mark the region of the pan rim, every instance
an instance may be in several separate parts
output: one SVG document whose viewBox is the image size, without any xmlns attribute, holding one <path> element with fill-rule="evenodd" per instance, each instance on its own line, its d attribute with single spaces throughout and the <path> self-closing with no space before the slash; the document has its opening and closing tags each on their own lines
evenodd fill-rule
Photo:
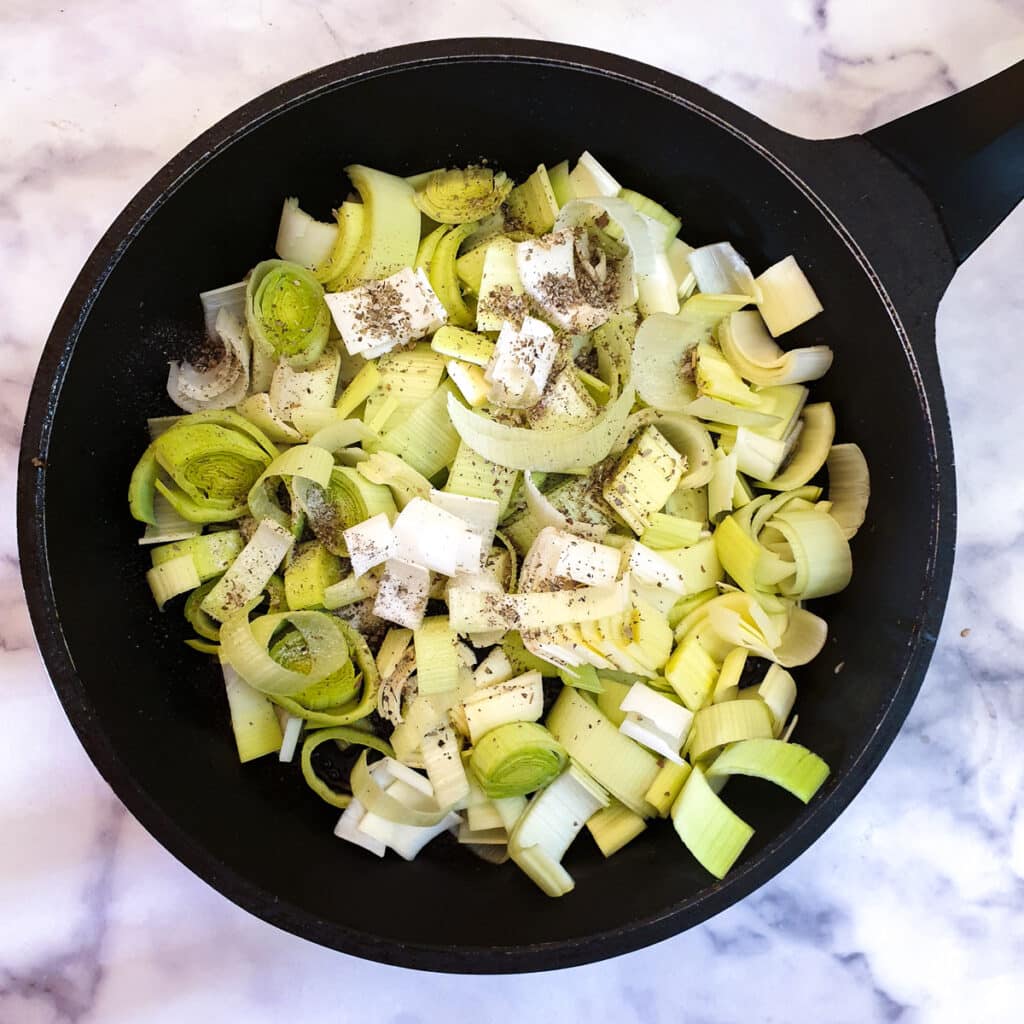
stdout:
<svg viewBox="0 0 1024 1024">
<path fill-rule="evenodd" d="M 805 180 L 773 152 L 722 115 L 685 95 L 701 89 L 681 78 L 646 64 L 603 52 L 565 44 L 513 39 L 455 39 L 409 44 L 341 60 L 276 86 L 224 117 L 168 161 L 127 204 L 93 250 L 71 288 L 45 344 L 31 391 L 20 453 L 17 518 L 22 577 L 36 639 L 49 676 L 76 733 L 103 778 L 152 836 L 194 873 L 244 909 L 281 928 L 336 949 L 376 961 L 420 969 L 472 973 L 536 971 L 584 964 L 637 949 L 678 933 L 719 913 L 779 873 L 819 838 L 859 792 L 896 736 L 922 683 L 938 631 L 951 574 L 955 492 L 952 465 L 942 466 L 938 451 L 952 448 L 941 383 L 923 373 L 895 306 L 868 259 L 839 218 Z M 475 947 L 403 942 L 369 934 L 282 904 L 274 894 L 236 874 L 187 833 L 136 783 L 103 731 L 99 730 L 62 630 L 50 578 L 46 546 L 45 475 L 31 461 L 45 460 L 54 417 L 70 359 L 97 297 L 125 251 L 168 197 L 236 140 L 296 106 L 352 83 L 443 62 L 510 62 L 562 67 L 616 79 L 669 100 L 711 121 L 756 150 L 800 190 L 850 249 L 887 308 L 916 384 L 923 420 L 929 427 L 930 503 L 934 527 L 929 538 L 929 559 L 921 585 L 919 627 L 908 644 L 903 670 L 867 744 L 821 803 L 804 810 L 794 824 L 719 883 L 686 900 L 626 925 L 584 936 L 510 947 Z M 712 106 L 728 112 L 739 109 L 707 93 Z"/>
</svg>

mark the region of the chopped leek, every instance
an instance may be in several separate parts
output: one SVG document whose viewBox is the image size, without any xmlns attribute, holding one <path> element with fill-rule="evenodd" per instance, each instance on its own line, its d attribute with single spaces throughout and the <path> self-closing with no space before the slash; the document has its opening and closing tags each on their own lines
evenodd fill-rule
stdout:
<svg viewBox="0 0 1024 1024">
<path fill-rule="evenodd" d="M 823 760 L 802 746 L 775 739 L 749 739 L 734 744 L 716 758 L 707 771 L 708 778 L 717 778 L 736 774 L 749 775 L 769 781 L 785 789 L 806 804 L 814 796 L 829 774 L 829 769 Z"/>
<path fill-rule="evenodd" d="M 266 345 L 279 357 L 286 359 L 296 367 L 306 367 L 315 362 L 323 352 L 329 336 L 330 316 L 320 282 L 304 267 L 282 260 L 267 260 L 254 267 L 247 286 L 246 317 L 249 332 L 256 343 Z"/>
<path fill-rule="evenodd" d="M 776 337 L 793 329 L 821 312 L 823 308 L 816 294 L 793 256 L 788 256 L 763 272 L 755 282 L 760 291 L 758 302 L 760 312 L 772 336 Z"/>
<path fill-rule="evenodd" d="M 717 878 L 722 879 L 738 858 L 755 831 L 727 807 L 716 794 L 699 767 L 695 767 L 688 777 L 679 796 L 672 807 L 673 824 L 682 841 L 702 866 Z"/>
<path fill-rule="evenodd" d="M 434 221 L 447 224 L 461 224 L 482 219 L 497 211 L 512 190 L 513 182 L 503 173 L 480 167 L 472 168 L 434 171 L 415 192 L 414 200 L 419 209 Z"/>
<path fill-rule="evenodd" d="M 543 727 L 533 722 L 517 721 L 499 726 L 484 734 L 473 750 L 470 761 L 473 772 L 486 795 L 493 800 L 526 795 L 542 788 L 562 772 L 568 757 L 564 749 Z"/>
<path fill-rule="evenodd" d="M 150 586 L 158 607 L 182 594 L 190 648 L 220 660 L 238 755 L 243 761 L 273 753 L 341 814 L 334 834 L 375 856 L 413 857 L 444 830 L 490 865 L 510 859 L 552 897 L 575 886 L 563 855 L 585 824 L 605 857 L 642 838 L 650 819 L 670 815 L 683 844 L 718 878 L 736 861 L 752 832 L 717 796 L 730 775 L 759 776 L 809 801 L 829 774 L 821 759 L 792 743 L 798 668 L 822 652 L 829 626 L 803 604 L 838 592 L 852 579 L 851 539 L 864 522 L 870 487 L 866 459 L 856 444 L 835 444 L 834 410 L 809 394 L 834 358 L 826 344 L 785 350 L 773 339 L 821 311 L 817 296 L 791 256 L 756 276 L 728 241 L 695 249 L 677 237 L 682 221 L 658 201 L 622 186 L 586 151 L 575 164 L 540 165 L 518 187 L 502 170 L 471 166 L 400 177 L 357 164 L 347 168 L 354 190 L 325 224 L 285 199 L 275 249 L 244 280 L 200 293 L 208 343 L 199 354 L 172 362 L 167 393 L 188 415 L 155 417 L 128 486 L 129 513 L 145 524 Z M 768 663 L 758 682 L 748 678 L 755 657 Z M 810 484 L 827 465 L 829 490 Z"/>
<path fill-rule="evenodd" d="M 833 503 L 829 513 L 839 525 L 847 539 L 851 539 L 863 524 L 870 495 L 870 486 L 868 466 L 861 449 L 856 444 L 839 444 L 831 447 L 826 463 L 829 481 L 828 499 Z"/>
<path fill-rule="evenodd" d="M 619 802 L 615 801 L 595 813 L 587 820 L 586 825 L 599 849 L 606 858 L 617 852 L 642 833 L 647 827 L 645 819 Z"/>
</svg>

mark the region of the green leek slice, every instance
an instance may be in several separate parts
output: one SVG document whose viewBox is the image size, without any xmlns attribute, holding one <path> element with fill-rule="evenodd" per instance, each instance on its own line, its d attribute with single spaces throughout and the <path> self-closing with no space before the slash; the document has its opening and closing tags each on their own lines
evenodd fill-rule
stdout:
<svg viewBox="0 0 1024 1024">
<path fill-rule="evenodd" d="M 288 612 L 266 615 L 249 623 L 248 611 L 244 608 L 228 616 L 221 626 L 220 637 L 223 656 L 248 684 L 273 697 L 292 697 L 337 673 L 349 659 L 350 655 L 344 632 L 337 627 L 338 619 L 318 611 Z M 309 665 L 308 673 L 282 667 L 269 653 L 268 646 L 275 631 L 287 623 L 299 631 L 305 641 Z"/>
<path fill-rule="evenodd" d="M 244 763 L 278 751 L 283 743 L 280 725 L 272 703 L 261 693 L 254 689 L 221 657 L 221 663 L 232 728 L 240 762 Z"/>
<path fill-rule="evenodd" d="M 431 478 L 452 462 L 459 448 L 459 435 L 448 413 L 453 406 L 465 411 L 454 393 L 454 385 L 446 381 L 434 394 L 406 416 L 384 431 L 378 444 L 379 449 L 400 456 L 414 469 L 424 477 Z"/>
<path fill-rule="evenodd" d="M 606 807 L 595 812 L 586 822 L 587 828 L 604 857 L 609 858 L 640 835 L 647 827 L 645 819 L 617 801 L 613 801 Z"/>
<path fill-rule="evenodd" d="M 300 487 L 297 491 L 310 528 L 327 550 L 336 555 L 347 555 L 343 531 L 383 513 L 393 522 L 398 512 L 389 488 L 367 478 L 360 469 L 335 465 L 331 470 L 326 487 L 314 483 Z"/>
<path fill-rule="evenodd" d="M 526 795 L 544 787 L 562 772 L 568 757 L 564 749 L 543 726 L 532 722 L 511 722 L 498 727 L 486 733 L 473 749 L 470 761 L 471 768 L 483 790 L 490 799 L 497 799 Z"/>
<path fill-rule="evenodd" d="M 755 831 L 726 806 L 712 789 L 700 768 L 694 768 L 687 779 L 680 794 L 672 808 L 673 825 L 684 844 L 702 866 L 717 878 L 722 879 L 736 861 Z"/>
<path fill-rule="evenodd" d="M 242 536 L 238 530 L 224 530 L 167 544 L 151 549 L 151 558 L 153 566 L 157 566 L 173 558 L 183 555 L 189 555 L 193 558 L 198 575 L 203 582 L 225 571 L 243 548 Z"/>
<path fill-rule="evenodd" d="M 304 479 L 323 487 L 329 482 L 334 464 L 331 453 L 317 446 L 306 444 L 290 448 L 271 462 L 252 486 L 248 495 L 249 511 L 256 520 L 269 519 L 283 526 L 291 525 L 291 516 L 280 507 L 277 500 L 277 492 L 282 479 Z"/>
<path fill-rule="evenodd" d="M 264 434 L 238 414 L 225 410 L 198 412 L 182 418 L 153 441 L 134 470 L 129 489 L 130 509 L 136 518 L 155 525 L 154 490 L 159 492 L 180 516 L 191 522 L 225 522 L 235 519 L 244 512 L 245 495 L 278 451 Z"/>
<path fill-rule="evenodd" d="M 419 209 L 434 221 L 445 224 L 462 224 L 468 221 L 478 221 L 497 211 L 513 189 L 513 183 L 504 173 L 481 167 L 471 167 L 464 169 L 441 170 L 433 172 L 414 194 L 414 201 Z"/>
<path fill-rule="evenodd" d="M 663 507 L 668 498 L 676 489 L 686 469 L 685 459 L 672 447 L 656 427 L 648 426 L 634 439 L 603 486 L 602 492 L 607 502 L 636 534 L 644 533 L 650 514 Z"/>
<path fill-rule="evenodd" d="M 474 312 L 464 299 L 457 272 L 456 262 L 459 248 L 476 226 L 473 221 L 451 229 L 439 241 L 430 262 L 429 279 L 431 286 L 446 309 L 450 321 L 453 325 L 464 328 L 471 328 L 476 325 Z"/>
<path fill-rule="evenodd" d="M 297 367 L 309 366 L 321 356 L 328 341 L 331 320 L 320 282 L 304 267 L 282 260 L 268 260 L 256 265 L 248 280 L 246 296 L 246 322 L 254 343 L 266 345 L 280 358 L 284 358 Z"/>
<path fill-rule="evenodd" d="M 158 608 L 161 612 L 167 601 L 174 597 L 199 587 L 202 582 L 196 570 L 195 562 L 191 554 L 184 554 L 170 559 L 152 568 L 145 575 Z"/>
<path fill-rule="evenodd" d="M 666 759 L 659 770 L 646 795 L 646 799 L 656 811 L 659 817 L 665 818 L 669 815 L 672 806 L 678 797 L 692 769 L 690 764 L 686 762 L 679 764 Z"/>
<path fill-rule="evenodd" d="M 542 163 L 521 185 L 517 186 L 510 192 L 506 201 L 506 206 L 509 218 L 516 224 L 535 235 L 542 235 L 551 231 L 557 217 L 559 205 L 554 193 L 547 169 Z"/>
<path fill-rule="evenodd" d="M 323 607 L 326 589 L 336 584 L 341 580 L 341 560 L 318 542 L 313 542 L 296 553 L 286 568 L 284 578 L 286 597 L 289 608 L 295 610 Z"/>
<path fill-rule="evenodd" d="M 350 794 L 338 791 L 316 773 L 312 759 L 317 747 L 326 742 L 334 742 L 342 751 L 353 745 L 359 745 L 376 751 L 386 756 L 394 756 L 390 744 L 365 730 L 342 726 L 321 729 L 308 733 L 303 744 L 301 756 L 301 768 L 304 779 L 311 789 L 327 803 L 338 808 L 346 808 L 353 798 Z"/>
<path fill-rule="evenodd" d="M 688 744 L 689 756 L 695 761 L 712 755 L 727 744 L 748 739 L 773 737 L 773 725 L 771 715 L 766 705 L 760 702 L 739 699 L 706 706 L 696 711 Z"/>
<path fill-rule="evenodd" d="M 326 291 L 336 291 L 344 284 L 346 270 L 357 254 L 365 229 L 365 209 L 363 204 L 347 200 L 336 211 L 337 234 L 333 248 L 325 260 L 313 268 L 314 276 L 323 283 Z"/>
<path fill-rule="evenodd" d="M 745 740 L 734 744 L 716 758 L 707 771 L 708 778 L 721 778 L 737 774 L 750 776 L 766 780 L 788 791 L 806 804 L 815 795 L 829 775 L 828 765 L 819 757 L 800 745 L 779 740 L 762 738 Z"/>
<path fill-rule="evenodd" d="M 425 618 L 421 626 L 413 632 L 416 655 L 417 675 L 419 692 L 425 694 L 439 693 L 455 689 L 458 684 L 461 665 L 457 644 L 458 640 L 446 616 L 434 616 Z"/>
</svg>

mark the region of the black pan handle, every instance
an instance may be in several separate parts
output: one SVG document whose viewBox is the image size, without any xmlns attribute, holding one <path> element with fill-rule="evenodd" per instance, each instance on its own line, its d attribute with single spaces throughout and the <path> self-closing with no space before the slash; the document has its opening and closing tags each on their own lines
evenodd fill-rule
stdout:
<svg viewBox="0 0 1024 1024">
<path fill-rule="evenodd" d="M 910 173 L 919 183 L 936 206 L 958 265 L 963 263 L 1024 197 L 1024 60 L 966 90 L 868 132 L 865 137 L 883 153 Z"/>
</svg>

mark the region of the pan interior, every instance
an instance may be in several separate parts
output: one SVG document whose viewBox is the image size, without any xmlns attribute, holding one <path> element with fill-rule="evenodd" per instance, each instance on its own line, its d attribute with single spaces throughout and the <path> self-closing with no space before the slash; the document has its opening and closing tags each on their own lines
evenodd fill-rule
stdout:
<svg viewBox="0 0 1024 1024">
<path fill-rule="evenodd" d="M 758 271 L 794 252 L 825 305 L 825 313 L 785 339 L 787 345 L 826 342 L 836 349 L 835 366 L 813 395 L 835 403 L 841 439 L 860 443 L 871 465 L 874 488 L 870 524 L 854 542 L 855 576 L 847 592 L 816 607 L 832 627 L 829 643 L 816 663 L 798 671 L 800 721 L 794 738 L 824 756 L 835 774 L 816 799 L 820 805 L 865 750 L 904 671 L 920 612 L 932 521 L 929 431 L 912 368 L 878 292 L 848 247 L 796 184 L 742 139 L 669 97 L 578 68 L 492 61 L 419 66 L 326 89 L 239 136 L 165 198 L 123 252 L 98 294 L 68 362 L 49 439 L 44 529 L 55 607 L 81 686 L 78 725 L 104 734 L 118 761 L 117 774 L 143 794 L 150 828 L 200 873 L 258 912 L 321 941 L 358 951 L 359 934 L 394 944 L 384 957 L 406 963 L 408 947 L 508 948 L 540 943 L 568 943 L 679 912 L 681 925 L 713 884 L 662 822 L 607 863 L 584 836 L 566 858 L 578 889 L 563 900 L 549 901 L 512 867 L 496 870 L 441 840 L 411 864 L 373 858 L 331 836 L 336 813 L 305 789 L 296 769 L 268 759 L 242 767 L 236 760 L 217 668 L 181 644 L 188 632 L 177 608 L 158 614 L 142 577 L 148 561 L 125 501 L 128 475 L 146 443 L 145 418 L 174 411 L 164 391 L 168 361 L 202 325 L 197 292 L 238 280 L 272 250 L 282 198 L 297 194 L 306 210 L 325 218 L 349 191 L 342 167 L 354 161 L 402 174 L 486 159 L 520 179 L 537 166 L 591 150 L 622 182 L 662 202 L 683 217 L 682 237 L 694 245 L 730 239 Z M 778 867 L 753 862 L 809 811 L 781 792 L 749 780 L 735 780 L 727 790 L 729 804 L 757 829 L 744 860 L 765 879 Z"/>
</svg>

